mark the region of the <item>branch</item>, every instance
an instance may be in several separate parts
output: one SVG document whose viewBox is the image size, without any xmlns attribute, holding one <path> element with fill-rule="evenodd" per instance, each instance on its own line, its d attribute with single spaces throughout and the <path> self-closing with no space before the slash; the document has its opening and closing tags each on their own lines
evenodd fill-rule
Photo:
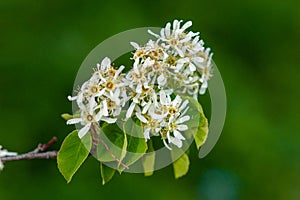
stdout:
<svg viewBox="0 0 300 200">
<path fill-rule="evenodd" d="M 14 156 L 9 156 L 0 158 L 0 162 L 1 160 L 3 163 L 11 161 L 25 160 L 40 159 L 55 159 L 57 156 L 57 151 L 47 151 L 46 153 L 46 150 L 54 144 L 57 140 L 57 139 L 58 138 L 54 137 L 46 144 L 39 144 L 37 147 L 37 148 L 30 152 Z"/>
</svg>

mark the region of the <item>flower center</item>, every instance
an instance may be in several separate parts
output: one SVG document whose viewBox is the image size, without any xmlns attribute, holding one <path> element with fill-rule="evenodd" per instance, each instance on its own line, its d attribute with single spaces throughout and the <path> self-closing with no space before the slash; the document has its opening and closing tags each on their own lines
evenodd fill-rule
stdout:
<svg viewBox="0 0 300 200">
<path fill-rule="evenodd" d="M 176 64 L 176 58 L 172 56 L 169 56 L 166 61 L 166 63 L 167 63 L 172 66 L 175 66 Z"/>
<path fill-rule="evenodd" d="M 111 110 L 116 107 L 116 104 L 112 101 L 109 99 L 108 98 L 107 103 L 108 109 Z"/>
<path fill-rule="evenodd" d="M 140 51 L 136 51 L 136 55 L 137 57 L 141 57 L 146 53 L 142 50 L 138 50 Z"/>
<path fill-rule="evenodd" d="M 161 69 L 161 64 L 157 62 L 156 61 L 154 65 L 152 65 L 152 69 L 155 71 L 160 71 Z"/>
<path fill-rule="evenodd" d="M 169 129 L 172 133 L 177 127 L 177 126 L 173 121 L 171 124 L 170 122 Z"/>
<path fill-rule="evenodd" d="M 171 40 L 170 43 L 170 44 L 174 46 L 178 44 L 178 39 L 175 39 L 175 38 Z"/>
<path fill-rule="evenodd" d="M 169 113 L 172 114 L 173 114 L 177 113 L 178 109 L 175 107 L 170 107 L 169 109 Z"/>
<path fill-rule="evenodd" d="M 87 120 L 91 122 L 92 120 L 93 122 L 93 116 L 92 115 L 88 115 L 87 118 Z"/>
<path fill-rule="evenodd" d="M 95 85 L 91 87 L 90 90 L 93 94 L 95 94 L 99 91 L 98 86 Z"/>
<path fill-rule="evenodd" d="M 116 71 L 112 66 L 107 72 L 110 77 L 113 77 L 115 75 Z"/>
<path fill-rule="evenodd" d="M 109 81 L 108 81 L 105 86 L 107 90 L 114 90 L 115 86 L 115 84 L 113 82 Z"/>
</svg>

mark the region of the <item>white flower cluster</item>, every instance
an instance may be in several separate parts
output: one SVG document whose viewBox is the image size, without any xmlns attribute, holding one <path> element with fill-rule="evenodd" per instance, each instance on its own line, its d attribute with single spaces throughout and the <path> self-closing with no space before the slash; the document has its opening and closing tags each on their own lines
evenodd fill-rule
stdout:
<svg viewBox="0 0 300 200">
<path fill-rule="evenodd" d="M 1 161 L 1 157 L 10 156 L 15 156 L 18 154 L 14 152 L 9 152 L 6 150 L 1 148 L 3 147 L 0 145 L 0 171 L 3 170 L 4 166 L 2 162 Z"/>
<path fill-rule="evenodd" d="M 123 74 L 121 73 L 125 66 L 121 66 L 120 68 L 116 69 L 112 66 L 109 58 L 104 58 L 100 65 L 99 63 L 96 69 L 91 78 L 82 85 L 77 95 L 73 97 L 69 96 L 69 100 L 73 101 L 76 100 L 78 106 L 81 112 L 79 117 L 68 120 L 66 124 L 73 124 L 80 123 L 84 126 L 78 133 L 78 135 L 81 139 L 90 129 L 92 123 L 99 123 L 100 121 L 104 121 L 108 123 L 115 123 L 117 119 L 116 117 L 121 113 L 121 111 L 128 99 L 124 82 L 122 80 Z"/>
<path fill-rule="evenodd" d="M 170 22 L 166 24 L 165 28 L 161 29 L 160 35 L 154 33 L 149 30 L 149 33 L 157 38 L 156 42 L 151 41 L 144 47 L 140 47 L 134 43 L 134 47 L 138 50 L 135 56 L 144 59 L 145 57 L 149 57 L 149 53 L 152 55 L 156 52 L 165 57 L 160 57 L 160 60 L 154 57 L 154 58 L 160 66 L 159 68 L 164 70 L 163 76 L 175 81 L 176 86 L 181 93 L 186 93 L 192 95 L 196 100 L 199 93 L 204 94 L 208 86 L 208 81 L 212 75 L 212 55 L 210 48 L 204 48 L 204 41 L 200 39 L 199 32 L 194 33 L 193 31 L 186 32 L 186 29 L 193 25 L 190 20 L 181 26 L 182 21 L 174 20 L 172 29 Z M 165 85 L 167 81 L 161 77 L 157 82 Z M 153 61 L 153 56 L 150 57 Z M 163 83 L 159 80 L 164 80 Z"/>
<path fill-rule="evenodd" d="M 189 128 L 184 123 L 190 119 L 190 116 L 186 115 L 189 108 L 189 104 L 188 100 L 183 100 L 180 94 L 191 95 L 197 100 L 199 94 L 204 94 L 208 86 L 207 82 L 211 78 L 212 56 L 209 48 L 204 48 L 204 42 L 200 40 L 199 33 L 189 32 L 185 32 L 192 24 L 191 20 L 181 26 L 182 21 L 174 20 L 172 29 L 171 23 L 167 23 L 166 27 L 161 29 L 160 36 L 150 31 L 148 32 L 157 38 L 157 41 L 149 40 L 145 46 L 141 46 L 134 42 L 130 43 L 135 49 L 133 56 L 134 63 L 132 69 L 126 74 L 122 73 L 124 66 L 122 66 L 117 69 L 113 67 L 109 58 L 105 58 L 98 66 L 91 78 L 82 85 L 77 95 L 68 99 L 76 102 L 80 110 L 80 116 L 67 121 L 67 124 L 81 123 L 82 127 L 78 134 L 81 139 L 89 130 L 93 123 L 98 125 L 102 121 L 109 123 L 115 123 L 119 114 L 127 102 L 129 102 L 129 107 L 126 113 L 126 119 L 135 116 L 141 123 L 144 129 L 144 137 L 146 141 L 152 136 L 160 136 L 168 149 L 172 149 L 169 144 L 171 143 L 181 148 L 185 139 L 183 132 Z"/>
</svg>

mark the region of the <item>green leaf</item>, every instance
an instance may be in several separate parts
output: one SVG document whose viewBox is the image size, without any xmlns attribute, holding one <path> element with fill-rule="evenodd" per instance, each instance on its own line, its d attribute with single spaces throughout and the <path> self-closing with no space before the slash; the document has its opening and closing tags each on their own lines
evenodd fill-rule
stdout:
<svg viewBox="0 0 300 200">
<path fill-rule="evenodd" d="M 63 113 L 62 115 L 61 113 L 61 117 L 66 120 L 69 120 L 73 118 L 73 115 L 67 113 Z"/>
<path fill-rule="evenodd" d="M 190 107 L 187 112 L 186 115 L 188 115 L 192 118 L 190 120 L 186 122 L 187 127 L 188 125 L 188 129 L 185 133 L 185 134 L 188 138 L 192 136 L 193 137 L 194 137 L 195 142 L 198 149 L 203 145 L 206 140 L 208 133 L 208 121 L 204 114 L 201 104 L 196 100 L 191 97 L 185 97 L 184 95 L 183 99 L 188 99 L 189 101 L 188 107 L 189 106 Z"/>
<path fill-rule="evenodd" d="M 120 162 L 122 162 L 126 155 L 127 151 L 128 141 L 127 140 L 127 136 L 125 132 L 123 132 L 124 136 L 124 140 L 121 154 L 119 161 L 120 159 L 120 161 L 118 164 L 118 168 L 119 168 L 121 163 Z"/>
<path fill-rule="evenodd" d="M 99 136 L 105 144 L 104 146 L 104 144 L 100 142 L 97 147 L 97 159 L 102 162 L 111 162 L 116 160 L 110 155 L 113 154 L 116 158 L 120 159 L 125 156 L 126 151 L 124 152 L 124 148 L 126 149 L 127 147 L 127 140 L 126 136 L 122 130 L 115 124 L 105 124 L 99 131 Z M 110 153 L 108 152 L 107 148 L 109 149 Z"/>
<path fill-rule="evenodd" d="M 196 145 L 198 149 L 204 144 L 207 138 L 208 132 L 208 122 L 207 118 L 206 118 L 201 105 L 198 101 L 194 100 L 195 101 L 191 101 L 191 103 L 195 104 L 197 112 L 200 113 L 200 117 L 197 131 L 194 137 Z"/>
<path fill-rule="evenodd" d="M 109 167 L 102 163 L 100 163 L 100 168 L 102 180 L 102 183 L 103 185 L 110 181 L 113 177 L 115 173 L 115 170 Z"/>
<path fill-rule="evenodd" d="M 208 132 L 208 121 L 203 112 L 201 112 L 200 122 L 197 133 L 196 132 L 195 138 L 195 142 L 198 149 L 204 144 L 207 138 Z"/>
<path fill-rule="evenodd" d="M 142 163 L 144 170 L 144 174 L 145 176 L 149 176 L 153 175 L 155 163 L 155 153 L 151 139 L 148 143 L 148 147 L 147 154 L 142 157 L 143 161 Z"/>
<path fill-rule="evenodd" d="M 125 133 L 126 135 L 127 133 L 127 143 L 128 141 L 127 148 L 127 153 L 124 159 L 123 158 L 123 163 L 128 166 L 132 165 L 134 163 L 142 157 L 146 152 L 148 147 L 146 142 L 143 136 L 143 127 L 136 123 L 131 120 L 127 120 L 123 125 L 123 129 Z M 122 171 L 122 167 L 120 171 Z"/>
<path fill-rule="evenodd" d="M 190 164 L 188 156 L 186 153 L 183 153 L 182 156 L 173 163 L 174 175 L 176 179 L 177 179 L 183 176 L 188 172 L 189 168 L 189 164 Z"/>
<path fill-rule="evenodd" d="M 69 184 L 73 176 L 88 156 L 92 146 L 92 140 L 90 134 L 86 134 L 81 140 L 78 136 L 78 132 L 79 131 L 75 130 L 68 135 L 63 142 L 61 147 L 58 153 L 57 160 L 59 170 Z"/>
</svg>

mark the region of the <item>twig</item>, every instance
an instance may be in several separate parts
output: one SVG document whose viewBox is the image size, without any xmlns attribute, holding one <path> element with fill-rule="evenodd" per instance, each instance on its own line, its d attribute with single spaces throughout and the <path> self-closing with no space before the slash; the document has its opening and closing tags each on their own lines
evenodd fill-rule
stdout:
<svg viewBox="0 0 300 200">
<path fill-rule="evenodd" d="M 42 159 L 48 159 L 57 158 L 57 151 L 49 151 L 45 152 L 48 148 L 52 146 L 57 140 L 57 139 L 58 138 L 54 137 L 46 144 L 39 144 L 37 147 L 37 148 L 30 152 L 14 156 L 9 156 L 0 158 L 0 159 L 4 164 L 4 162 L 13 161 L 23 160 Z"/>
<path fill-rule="evenodd" d="M 41 159 L 49 159 L 56 158 L 57 156 L 57 151 L 47 151 L 49 152 L 35 153 L 27 153 L 15 156 L 10 156 L 1 158 L 0 160 L 4 163 L 4 162 L 13 161 L 24 160 Z"/>
</svg>

